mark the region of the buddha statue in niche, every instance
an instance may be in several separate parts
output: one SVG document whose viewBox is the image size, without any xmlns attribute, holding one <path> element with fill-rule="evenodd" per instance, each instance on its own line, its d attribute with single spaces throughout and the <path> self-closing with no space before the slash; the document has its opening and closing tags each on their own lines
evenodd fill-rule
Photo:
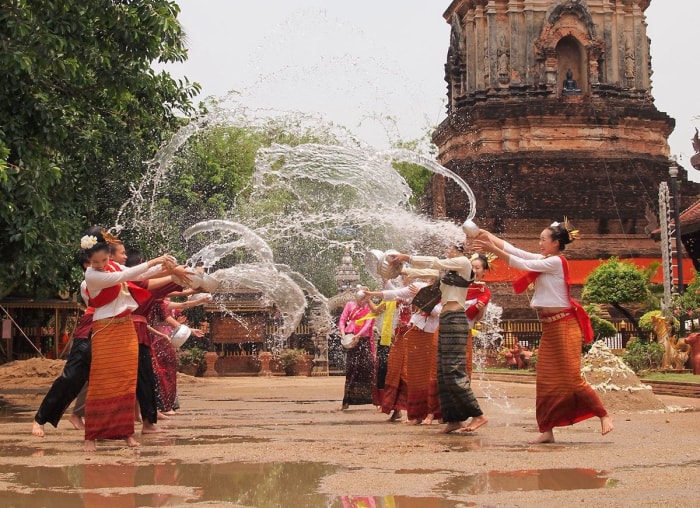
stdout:
<svg viewBox="0 0 700 508">
<path fill-rule="evenodd" d="M 562 92 L 565 94 L 580 94 L 581 90 L 577 87 L 577 83 L 573 78 L 573 71 L 569 68 L 566 73 L 566 77 L 563 81 L 563 87 Z"/>
</svg>

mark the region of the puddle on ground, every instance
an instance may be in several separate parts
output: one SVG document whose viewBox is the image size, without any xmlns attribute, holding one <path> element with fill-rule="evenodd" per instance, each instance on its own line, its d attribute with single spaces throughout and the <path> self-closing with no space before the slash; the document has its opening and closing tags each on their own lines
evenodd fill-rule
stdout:
<svg viewBox="0 0 700 508">
<path fill-rule="evenodd" d="M 35 446 L 28 446 L 16 445 L 4 443 L 5 444 L 0 445 L 0 456 L 5 457 L 12 457 L 47 456 L 58 455 L 65 452 L 63 452 L 57 449 L 49 448 L 43 448 Z"/>
<path fill-rule="evenodd" d="M 187 464 L 170 462 L 156 465 L 85 465 L 62 467 L 32 467 L 13 465 L 0 465 L 0 506 L 71 508 L 77 507 L 94 508 L 130 506 L 160 506 L 176 504 L 211 503 L 229 503 L 263 508 L 285 506 L 330 506 L 337 497 L 317 493 L 321 479 L 340 470 L 337 466 L 314 463 L 262 463 Z"/>
<path fill-rule="evenodd" d="M 138 507 L 152 506 L 214 504 L 221 503 L 268 508 L 277 508 L 281 506 L 324 506 L 330 508 L 359 508 L 380 507 L 405 508 L 462 508 L 476 504 L 447 500 L 437 497 L 379 496 L 354 496 L 322 494 L 317 492 L 322 478 L 345 469 L 337 466 L 314 463 L 272 463 L 260 464 L 238 463 L 212 464 L 185 464 L 172 462 L 158 465 L 86 465 L 63 467 L 0 466 L 0 506 L 71 508 L 77 507 L 94 508 L 133 506 Z"/>
<path fill-rule="evenodd" d="M 507 471 L 494 471 L 472 475 L 460 476 L 455 477 L 441 484 L 439 488 L 454 496 L 519 491 L 556 491 L 605 488 L 610 480 L 599 471 L 590 469 L 573 469 L 550 469 Z"/>
<path fill-rule="evenodd" d="M 339 494 L 324 494 L 317 492 L 324 477 L 349 470 L 340 466 L 318 463 L 260 463 L 187 464 L 172 460 L 161 464 L 138 465 L 132 464 L 85 464 L 61 467 L 32 467 L 20 465 L 0 465 L 0 506 L 69 508 L 77 507 L 94 508 L 130 506 L 161 506 L 181 504 L 191 505 L 225 503 L 263 508 L 285 506 L 325 506 L 331 508 L 362 508 L 386 506 L 397 508 L 463 508 L 476 503 L 445 499 L 480 494 L 510 491 L 543 490 L 568 490 L 602 488 L 610 481 L 599 471 L 587 469 L 553 469 L 510 471 L 494 471 L 482 474 L 457 476 L 439 485 L 436 491 L 445 494 L 427 497 L 387 496 L 350 496 Z M 428 469 L 398 470 L 398 474 L 425 474 L 438 471 Z"/>
<path fill-rule="evenodd" d="M 463 508 L 477 506 L 476 503 L 468 502 L 460 502 L 444 499 L 437 497 L 413 497 L 389 495 L 387 496 L 342 496 L 334 500 L 329 506 L 329 508 Z"/>
<path fill-rule="evenodd" d="M 264 438 L 245 436 L 215 435 L 200 435 L 189 437 L 172 437 L 165 434 L 161 435 L 159 434 L 157 438 L 152 437 L 142 438 L 142 444 L 151 445 L 169 446 L 188 445 L 203 445 L 214 444 L 219 445 L 230 444 L 253 443 L 270 442 L 271 438 Z M 150 436 L 154 436 L 152 433 Z"/>
<path fill-rule="evenodd" d="M 567 447 L 560 445 L 534 446 L 530 444 L 524 443 L 513 444 L 513 443 L 494 442 L 490 440 L 481 438 L 469 439 L 455 441 L 448 441 L 444 439 L 440 441 L 445 447 L 444 452 L 461 452 L 484 451 L 527 452 L 550 452 L 562 450 Z"/>
</svg>

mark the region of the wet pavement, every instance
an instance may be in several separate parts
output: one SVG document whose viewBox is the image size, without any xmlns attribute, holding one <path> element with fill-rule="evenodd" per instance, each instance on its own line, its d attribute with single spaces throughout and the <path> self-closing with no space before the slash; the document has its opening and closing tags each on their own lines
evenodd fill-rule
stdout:
<svg viewBox="0 0 700 508">
<path fill-rule="evenodd" d="M 534 417 L 534 386 L 503 382 L 476 383 L 476 393 L 490 422 L 473 434 L 440 435 L 440 425 L 412 426 L 389 422 L 371 406 L 354 406 L 346 412 L 336 411 L 343 389 L 343 378 L 307 378 L 299 377 L 195 379 L 181 376 L 180 389 L 181 413 L 162 423 L 166 433 L 138 436 L 142 446 L 130 450 L 117 441 L 99 441 L 97 454 L 82 452 L 82 433 L 73 429 L 65 418 L 56 430 L 47 424 L 45 439 L 30 435 L 31 419 L 43 396 L 39 393 L 0 393 L 0 507 L 34 507 L 231 506 L 270 507 L 391 507 L 396 508 L 490 506 L 568 506 L 575 504 L 616 506 L 697 506 L 700 490 L 696 485 L 700 467 L 700 438 L 695 431 L 700 420 L 700 400 L 665 396 L 659 397 L 669 408 L 665 411 L 615 411 L 615 432 L 600 437 L 597 419 L 556 430 L 557 444 L 532 446 L 526 442 L 538 435 Z"/>
</svg>

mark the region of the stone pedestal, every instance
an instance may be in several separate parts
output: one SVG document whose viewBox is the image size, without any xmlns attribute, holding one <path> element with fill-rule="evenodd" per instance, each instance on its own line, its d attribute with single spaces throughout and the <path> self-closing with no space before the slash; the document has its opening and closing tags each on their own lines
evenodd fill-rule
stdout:
<svg viewBox="0 0 700 508">
<path fill-rule="evenodd" d="M 272 375 L 270 368 L 270 362 L 272 357 L 272 353 L 268 352 L 261 352 L 258 356 L 260 360 L 261 366 L 258 376 L 268 376 Z"/>
<path fill-rule="evenodd" d="M 203 377 L 214 377 L 219 376 L 215 368 L 216 362 L 218 359 L 218 354 L 215 352 L 208 352 L 204 354 L 204 359 L 206 363 L 206 369 L 204 372 Z"/>
</svg>

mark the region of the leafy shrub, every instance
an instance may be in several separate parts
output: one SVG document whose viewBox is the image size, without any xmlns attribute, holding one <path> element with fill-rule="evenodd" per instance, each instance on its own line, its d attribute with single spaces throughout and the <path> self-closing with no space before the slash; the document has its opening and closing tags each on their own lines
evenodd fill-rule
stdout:
<svg viewBox="0 0 700 508">
<path fill-rule="evenodd" d="M 196 347 L 191 348 L 183 350 L 179 352 L 177 360 L 178 368 L 186 366 L 193 365 L 199 366 L 199 365 L 203 364 L 204 360 L 205 351 Z"/>
<path fill-rule="evenodd" d="M 658 369 L 661 364 L 664 352 L 663 347 L 656 342 L 645 341 L 638 338 L 634 338 L 627 343 L 626 351 L 622 356 L 623 361 L 633 370 L 637 373 L 645 370 Z"/>
</svg>

